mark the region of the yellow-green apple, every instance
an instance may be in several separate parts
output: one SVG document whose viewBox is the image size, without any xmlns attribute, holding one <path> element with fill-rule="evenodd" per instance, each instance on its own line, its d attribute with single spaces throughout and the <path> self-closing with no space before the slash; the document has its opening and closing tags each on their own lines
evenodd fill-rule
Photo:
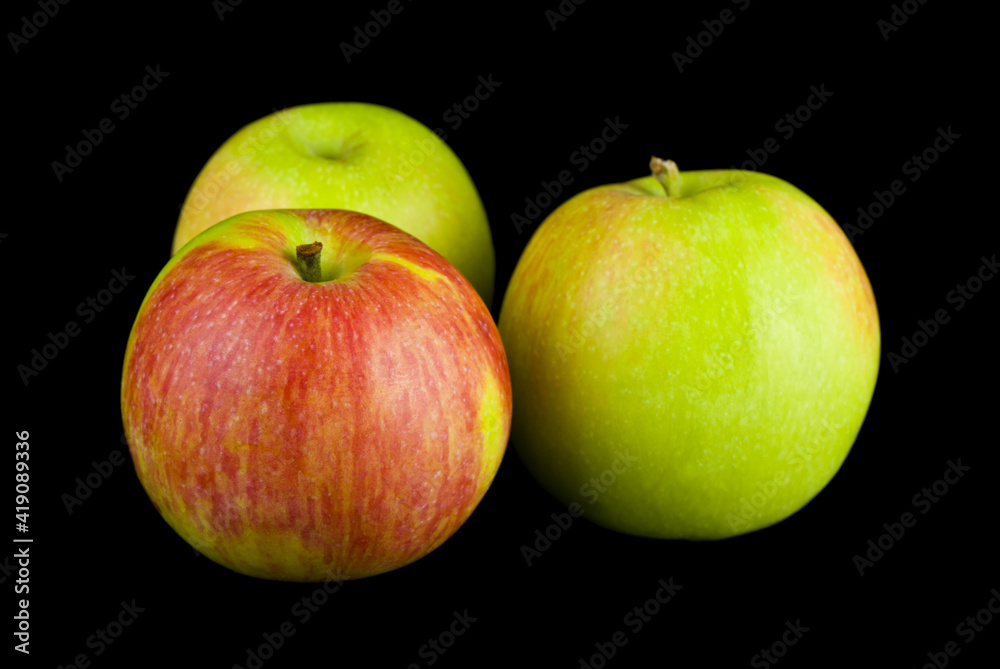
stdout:
<svg viewBox="0 0 1000 669">
<path fill-rule="evenodd" d="M 429 128 L 398 110 L 367 103 L 324 103 L 298 106 L 276 112 L 247 125 L 227 140 L 211 157 L 197 177 L 183 205 L 174 236 L 173 249 L 175 253 L 194 236 L 221 220 L 249 210 L 335 208 L 359 211 L 381 218 L 416 236 L 459 268 L 490 306 L 494 283 L 495 259 L 491 235 L 484 207 L 470 176 L 456 154 Z"/>
<path fill-rule="evenodd" d="M 339 210 L 279 210 L 242 213 L 208 229 L 175 254 L 153 282 L 141 306 L 127 344 L 121 390 L 122 420 L 138 476 L 159 513 L 193 548 L 237 572 L 267 579 L 298 581 L 359 578 L 388 571 L 415 561 L 445 542 L 471 514 L 493 480 L 505 449 L 510 427 L 511 391 L 505 354 L 490 312 L 470 284 L 449 262 L 414 237 L 366 214 Z"/>
<path fill-rule="evenodd" d="M 822 490 L 840 468 L 857 436 L 871 401 L 878 369 L 880 333 L 874 294 L 860 260 L 833 218 L 812 199 L 787 182 L 765 174 L 727 170 L 679 172 L 674 163 L 653 158 L 653 175 L 580 193 L 557 208 L 537 230 L 519 260 L 503 300 L 499 321 L 517 401 L 511 440 L 527 467 L 547 490 L 564 503 L 579 502 L 594 522 L 625 533 L 658 538 L 719 539 L 770 526 L 796 512 Z"/>
</svg>

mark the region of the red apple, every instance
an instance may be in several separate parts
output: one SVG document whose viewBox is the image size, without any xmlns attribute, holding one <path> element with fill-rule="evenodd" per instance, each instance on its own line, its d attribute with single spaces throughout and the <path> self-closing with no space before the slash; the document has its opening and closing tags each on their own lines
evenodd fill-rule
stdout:
<svg viewBox="0 0 1000 669">
<path fill-rule="evenodd" d="M 421 558 L 447 540 L 468 518 L 489 487 L 506 448 L 511 419 L 511 390 L 506 358 L 492 316 L 469 282 L 445 259 L 411 235 L 368 215 L 340 210 L 275 210 L 244 213 L 215 225 L 181 249 L 155 279 L 140 308 L 127 345 L 121 395 L 123 422 L 138 476 L 158 511 L 185 540 L 212 560 L 243 574 L 278 580 L 301 581 L 360 578 L 392 570 Z"/>
</svg>

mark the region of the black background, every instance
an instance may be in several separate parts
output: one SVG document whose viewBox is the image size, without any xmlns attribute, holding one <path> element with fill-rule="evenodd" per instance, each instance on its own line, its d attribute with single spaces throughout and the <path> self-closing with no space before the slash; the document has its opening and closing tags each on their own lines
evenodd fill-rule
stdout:
<svg viewBox="0 0 1000 669">
<path fill-rule="evenodd" d="M 6 398 L 3 423 L 11 472 L 16 430 L 31 431 L 31 658 L 9 650 L 15 666 L 67 666 L 84 653 L 95 667 L 247 665 L 247 654 L 288 620 L 296 630 L 263 666 L 386 667 L 429 666 L 419 649 L 464 611 L 477 620 L 434 664 L 443 667 L 577 667 L 621 629 L 629 638 L 607 667 L 746 666 L 797 620 L 809 630 L 779 661 L 779 666 L 920 666 L 952 640 L 962 648 L 953 666 L 976 666 L 999 653 L 997 619 L 967 644 L 955 627 L 985 606 L 1000 582 L 994 545 L 998 510 L 991 455 L 996 445 L 995 317 L 1000 280 L 989 282 L 959 311 L 945 296 L 997 252 L 994 218 L 980 202 L 993 197 L 994 170 L 981 169 L 993 130 L 971 115 L 984 98 L 988 18 L 958 3 L 926 2 L 885 40 L 878 24 L 894 11 L 887 1 L 844 10 L 840 3 L 808 4 L 659 3 L 643 8 L 590 0 L 552 29 L 544 12 L 559 6 L 554 0 L 527 8 L 409 3 L 348 64 L 338 45 L 387 3 L 355 4 L 328 15 L 295 3 L 243 2 L 221 16 L 209 1 L 156 9 L 135 4 L 70 2 L 4 61 L 8 85 L 5 136 L 8 185 L 0 251 L 5 297 Z M 243 578 L 196 554 L 159 519 L 127 459 L 69 514 L 61 497 L 123 445 L 118 393 L 125 343 L 139 303 L 168 256 L 179 207 L 204 161 L 238 128 L 274 110 L 303 103 L 348 100 L 381 103 L 441 129 L 477 184 L 491 222 L 498 259 L 495 316 L 516 260 L 538 222 L 518 234 L 510 219 L 565 168 L 576 180 L 544 213 L 583 188 L 641 177 L 653 152 L 690 169 L 737 167 L 772 136 L 781 147 L 759 168 L 796 184 L 847 226 L 898 178 L 907 190 L 853 243 L 873 283 L 882 324 L 883 364 L 868 418 L 845 465 L 827 488 L 799 514 L 767 530 L 719 543 L 646 541 L 609 532 L 581 518 L 529 566 L 521 552 L 562 508 L 533 482 L 510 447 L 494 484 L 473 517 L 441 549 L 403 570 L 344 585 L 304 624 L 291 608 L 318 587 Z M 106 116 L 116 128 L 60 183 L 51 166 Z M 82 331 L 25 386 L 17 369 L 72 319 Z M 942 307 L 952 318 L 896 372 L 885 357 Z M 624 615 L 654 595 L 659 579 L 672 578 L 683 589 L 637 633 L 622 624 Z M 908 510 L 918 522 L 861 576 L 853 560 Z M 110 104 L 157 65 L 169 74 L 126 119 L 115 119 Z M 736 19 L 679 73 L 672 57 L 728 7 Z M 75 308 L 123 268 L 136 279 L 86 324 Z M 583 173 L 570 162 L 570 154 L 599 135 L 608 117 L 628 126 Z M 924 515 L 911 502 L 958 458 L 971 469 Z M 86 641 L 132 600 L 144 610 L 100 656 Z M 442 114 L 473 93 L 481 74 L 501 84 L 457 129 L 449 127 Z M 902 167 L 948 127 L 960 137 L 914 182 Z M 833 95 L 788 139 L 774 125 L 809 99 L 811 86 L 823 87 Z M 15 32 L 39 6 L 22 0 L 5 5 L 3 28 Z M 10 603 L 15 576 L 4 570 L 0 590 Z"/>
</svg>

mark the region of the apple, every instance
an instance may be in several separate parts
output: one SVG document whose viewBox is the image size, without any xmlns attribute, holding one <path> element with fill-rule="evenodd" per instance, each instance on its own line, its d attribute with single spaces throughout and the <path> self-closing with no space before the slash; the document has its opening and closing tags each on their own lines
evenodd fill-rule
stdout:
<svg viewBox="0 0 1000 669">
<path fill-rule="evenodd" d="M 724 538 L 768 527 L 795 513 L 822 490 L 840 468 L 857 436 L 871 400 L 879 366 L 880 330 L 873 292 L 861 262 L 838 225 L 813 199 L 783 180 L 761 173 L 726 170 L 679 172 L 674 162 L 652 159 L 653 176 L 587 190 L 562 203 L 537 229 L 515 268 L 498 319 L 518 403 L 510 441 L 537 481 L 564 504 L 579 503 L 589 518 L 610 529 L 646 537 L 695 540 Z"/>
<path fill-rule="evenodd" d="M 493 295 L 495 263 L 493 244 L 485 210 L 468 172 L 453 151 L 430 129 L 400 111 L 369 103 L 325 103 L 299 106 L 278 111 L 245 126 L 222 144 L 198 175 L 182 207 L 173 242 L 174 254 L 201 231 L 224 219 L 249 210 L 334 208 L 360 211 L 388 221 L 422 240 L 456 266 L 470 281 L 489 306 Z"/>
<path fill-rule="evenodd" d="M 202 554 L 239 573 L 266 579 L 309 582 L 362 578 L 398 568 L 424 556 L 447 540 L 466 521 L 489 487 L 506 448 L 511 416 L 510 377 L 501 341 L 489 311 L 467 280 L 447 261 L 416 238 L 372 216 L 343 210 L 277 210 L 242 213 L 208 229 L 175 254 L 155 279 L 140 308 L 127 344 L 121 387 L 122 419 L 138 477 L 159 513 L 176 532 Z"/>
</svg>

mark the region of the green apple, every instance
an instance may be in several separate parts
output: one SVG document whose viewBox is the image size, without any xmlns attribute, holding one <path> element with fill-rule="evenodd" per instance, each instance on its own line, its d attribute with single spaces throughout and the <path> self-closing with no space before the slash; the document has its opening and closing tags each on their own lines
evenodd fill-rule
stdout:
<svg viewBox="0 0 1000 669">
<path fill-rule="evenodd" d="M 516 407 L 511 441 L 528 468 L 543 486 L 565 504 L 579 503 L 594 522 L 621 532 L 656 538 L 719 539 L 767 527 L 795 513 L 823 489 L 840 468 L 857 436 L 872 397 L 879 365 L 880 331 L 873 291 L 860 260 L 836 222 L 812 199 L 787 182 L 766 174 L 728 170 L 678 172 L 676 165 L 653 158 L 653 176 L 587 190 L 562 204 L 538 227 L 517 265 L 502 303 L 499 326 L 509 362 Z"/>
<path fill-rule="evenodd" d="M 209 160 L 196 179 L 183 206 L 173 241 L 174 254 L 197 234 L 220 221 L 245 211 L 284 208 L 333 208 L 360 211 L 389 222 L 415 236 L 448 259 L 470 281 L 489 306 L 492 300 L 495 266 L 494 249 L 485 210 L 468 172 L 453 151 L 430 129 L 400 111 L 372 104 L 358 103 L 327 103 L 298 106 L 279 111 L 245 126 L 223 144 Z"/>
</svg>

